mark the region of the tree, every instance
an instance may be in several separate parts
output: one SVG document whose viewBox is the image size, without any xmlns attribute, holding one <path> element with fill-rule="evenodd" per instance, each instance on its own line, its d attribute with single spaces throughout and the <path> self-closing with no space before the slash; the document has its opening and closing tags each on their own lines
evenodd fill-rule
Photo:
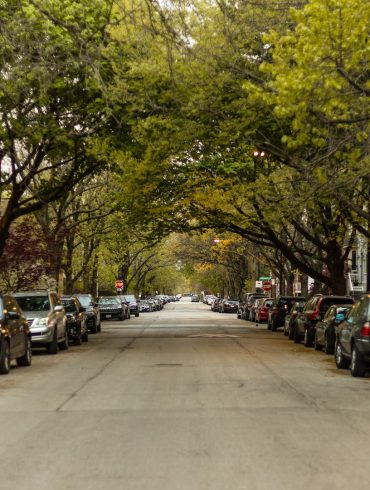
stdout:
<svg viewBox="0 0 370 490">
<path fill-rule="evenodd" d="M 50 0 L 46 2 L 18 0 L 11 0 L 0 4 L 0 29 L 1 33 L 0 62 L 1 79 L 0 84 L 0 199 L 4 200 L 4 210 L 0 220 L 0 256 L 3 251 L 11 223 L 20 217 L 40 209 L 46 204 L 57 199 L 88 175 L 99 170 L 107 157 L 96 151 L 96 139 L 104 130 L 104 124 L 108 117 L 107 105 L 102 98 L 101 83 L 108 71 L 108 66 L 103 59 L 101 46 L 107 42 L 107 32 L 112 10 L 112 2 L 107 0 L 80 1 L 68 0 Z"/>
<path fill-rule="evenodd" d="M 7 243 L 3 254 L 0 258 L 0 289 L 4 292 L 9 292 L 36 287 L 47 287 L 51 278 L 51 265 L 53 258 L 50 253 L 49 243 L 43 239 L 42 232 L 33 216 L 26 219 L 20 220 L 12 225 Z"/>
<path fill-rule="evenodd" d="M 367 122 L 361 117 L 333 124 L 314 112 L 303 112 L 310 117 L 300 125 L 299 89 L 305 90 L 304 56 L 325 56 L 315 66 L 313 82 L 327 79 L 326 49 L 330 35 L 337 44 L 345 31 L 333 28 L 325 4 L 338 22 L 347 21 L 363 34 L 367 25 L 364 5 L 355 16 L 351 16 L 356 3 L 342 10 L 343 2 L 325 2 L 322 10 L 316 2 L 308 2 L 307 7 L 297 10 L 290 21 L 274 11 L 275 4 L 267 10 L 269 21 L 274 20 L 275 33 L 267 44 L 263 27 L 254 21 L 249 3 L 233 5 L 220 1 L 217 6 L 204 7 L 201 17 L 196 11 L 194 27 L 187 32 L 187 38 L 193 41 L 184 47 L 172 34 L 171 61 L 164 92 L 157 84 L 158 94 L 166 94 L 166 105 L 157 97 L 154 111 L 146 110 L 145 124 L 140 123 L 137 132 L 142 141 L 151 140 L 149 157 L 144 153 L 138 173 L 130 166 L 129 181 L 143 183 L 144 170 L 155 163 L 157 170 L 139 204 L 141 210 L 152 204 L 148 217 L 153 218 L 153 206 L 159 210 L 159 231 L 167 228 L 161 217 L 182 229 L 214 227 L 236 233 L 259 246 L 277 248 L 293 266 L 340 294 L 345 292 L 345 263 L 354 238 L 353 227 L 359 228 L 358 219 L 344 207 L 344 201 L 354 202 L 359 210 L 364 210 L 362 177 L 367 170 L 360 170 L 362 162 L 366 164 L 367 134 L 357 128 Z M 359 51 L 341 52 L 350 58 L 354 75 L 349 77 L 353 82 L 366 64 L 366 52 L 363 48 L 364 37 L 361 33 L 358 42 Z M 346 87 L 339 86 L 339 96 L 335 99 L 338 86 L 330 81 L 328 100 L 341 99 Z M 287 101 L 288 109 L 284 112 L 285 92 L 294 92 Z M 363 97 L 354 105 L 364 112 Z M 300 130 L 306 121 L 312 132 Z M 170 144 L 163 144 L 163 135 L 170 136 Z M 214 41 L 210 57 L 209 38 Z M 318 98 L 314 102 L 318 108 L 323 101 Z M 255 152 L 265 158 L 253 158 Z M 318 23 L 321 14 L 324 28 Z M 153 66 L 159 59 L 153 56 Z M 305 37 L 306 30 L 313 32 Z M 353 185 L 347 185 L 350 178 Z"/>
</svg>

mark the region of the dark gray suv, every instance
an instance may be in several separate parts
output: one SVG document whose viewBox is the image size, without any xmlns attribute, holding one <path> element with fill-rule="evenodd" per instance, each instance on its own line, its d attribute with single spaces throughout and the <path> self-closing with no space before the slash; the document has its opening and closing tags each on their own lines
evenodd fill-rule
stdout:
<svg viewBox="0 0 370 490">
<path fill-rule="evenodd" d="M 352 376 L 360 377 L 365 375 L 366 371 L 370 368 L 370 294 L 366 294 L 356 302 L 350 311 L 347 317 L 337 328 L 337 333 L 335 347 L 335 358 L 337 367 L 341 369 L 350 367 Z"/>
</svg>

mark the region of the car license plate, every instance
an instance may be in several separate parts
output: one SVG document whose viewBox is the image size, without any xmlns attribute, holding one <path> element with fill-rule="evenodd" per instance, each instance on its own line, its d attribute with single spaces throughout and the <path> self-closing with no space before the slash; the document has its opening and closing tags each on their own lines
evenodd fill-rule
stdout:
<svg viewBox="0 0 370 490">
<path fill-rule="evenodd" d="M 111 318 L 111 316 L 112 315 L 108 314 L 104 316 L 106 316 L 106 318 Z"/>
</svg>

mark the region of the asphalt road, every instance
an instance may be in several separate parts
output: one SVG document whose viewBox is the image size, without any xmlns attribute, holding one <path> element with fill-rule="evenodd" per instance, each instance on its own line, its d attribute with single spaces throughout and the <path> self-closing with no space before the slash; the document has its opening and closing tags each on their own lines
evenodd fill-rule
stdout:
<svg viewBox="0 0 370 490">
<path fill-rule="evenodd" d="M 75 490 L 213 490 L 368 489 L 370 462 L 370 377 L 354 380 L 347 371 L 337 370 L 331 357 L 288 341 L 281 333 L 268 332 L 265 325 L 259 326 L 237 319 L 235 315 L 212 313 L 206 305 L 181 302 L 165 306 L 165 310 L 123 322 L 104 322 L 102 334 L 91 336 L 88 343 L 53 356 L 35 352 L 32 368 L 14 368 L 9 375 L 0 377 L 0 417 L 1 435 L 0 458 L 0 489 Z"/>
</svg>

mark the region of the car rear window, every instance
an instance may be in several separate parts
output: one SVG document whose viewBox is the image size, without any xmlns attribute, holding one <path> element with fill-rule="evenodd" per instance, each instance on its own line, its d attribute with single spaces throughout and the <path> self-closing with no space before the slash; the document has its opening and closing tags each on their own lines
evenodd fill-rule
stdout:
<svg viewBox="0 0 370 490">
<path fill-rule="evenodd" d="M 320 305 L 320 311 L 324 313 L 329 309 L 331 305 L 344 304 L 348 305 L 349 304 L 353 304 L 354 302 L 352 298 L 334 298 L 328 297 L 323 299 Z"/>
</svg>

